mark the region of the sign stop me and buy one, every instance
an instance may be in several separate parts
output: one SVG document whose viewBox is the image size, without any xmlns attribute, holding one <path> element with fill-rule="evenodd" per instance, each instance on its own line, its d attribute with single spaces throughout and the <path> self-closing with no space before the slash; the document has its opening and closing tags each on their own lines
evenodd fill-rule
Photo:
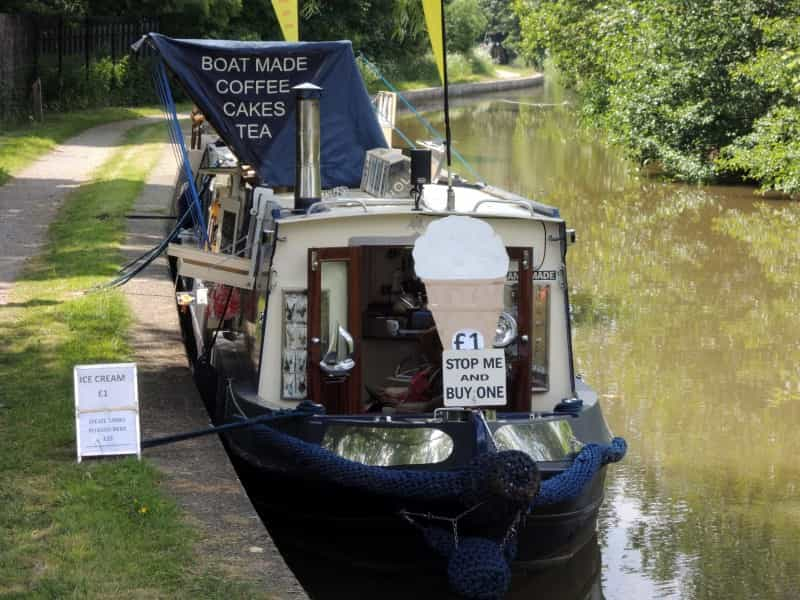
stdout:
<svg viewBox="0 0 800 600">
<path fill-rule="evenodd" d="M 443 390 L 445 406 L 501 406 L 507 404 L 505 354 L 503 349 L 489 349 L 487 350 L 449 350 L 443 352 Z"/>
<path fill-rule="evenodd" d="M 141 456 L 137 374 L 136 365 L 132 363 L 123 364 L 75 365 L 74 372 L 77 457 L 79 463 L 84 456 L 97 456 L 131 454 Z"/>
</svg>

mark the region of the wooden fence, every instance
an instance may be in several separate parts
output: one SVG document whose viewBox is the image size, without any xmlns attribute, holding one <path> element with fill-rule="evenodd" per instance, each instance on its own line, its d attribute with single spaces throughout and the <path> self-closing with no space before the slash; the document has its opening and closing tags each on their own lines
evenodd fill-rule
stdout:
<svg viewBox="0 0 800 600">
<path fill-rule="evenodd" d="M 63 68 L 63 57 L 83 56 L 87 72 L 92 58 L 109 57 L 114 61 L 128 53 L 131 45 L 147 33 L 158 30 L 159 24 L 156 18 L 127 19 L 108 17 L 88 17 L 72 19 L 61 17 L 38 17 L 37 22 L 40 56 L 58 57 L 59 65 L 59 74 Z M 143 50 L 148 51 L 149 47 L 145 46 Z"/>
<path fill-rule="evenodd" d="M 35 29 L 29 19 L 21 16 L 0 14 L 0 122 L 18 117 L 19 107 L 28 106 L 31 88 L 36 71 L 36 65 L 37 39 Z"/>
<path fill-rule="evenodd" d="M 31 85 L 38 78 L 43 65 L 57 69 L 57 79 L 61 81 L 66 69 L 74 70 L 77 64 L 81 66 L 87 79 L 92 61 L 102 58 L 110 58 L 114 63 L 129 53 L 131 45 L 148 32 L 159 31 L 159 21 L 155 18 L 79 17 L 16 15 L 0 14 L 0 121 L 8 121 L 30 114 Z M 152 52 L 146 44 L 142 51 L 147 54 Z"/>
</svg>

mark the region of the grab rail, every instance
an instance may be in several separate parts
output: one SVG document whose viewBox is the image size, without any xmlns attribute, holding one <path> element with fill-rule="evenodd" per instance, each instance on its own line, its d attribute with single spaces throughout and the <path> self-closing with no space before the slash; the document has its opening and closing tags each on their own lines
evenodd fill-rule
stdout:
<svg viewBox="0 0 800 600">
<path fill-rule="evenodd" d="M 313 204 L 308 209 L 307 216 L 319 211 L 315 209 L 318 207 L 321 209 L 331 206 L 339 206 L 358 205 L 363 209 L 365 213 L 368 212 L 367 205 L 365 201 L 361 199 L 351 198 L 341 198 L 343 199 L 321 200 Z"/>
<path fill-rule="evenodd" d="M 481 188 L 482 191 L 497 198 L 510 201 L 520 201 L 528 203 L 532 207 L 534 211 L 544 215 L 556 218 L 560 217 L 560 213 L 558 208 L 533 200 L 523 197 L 519 195 L 490 185 L 486 185 Z"/>
<path fill-rule="evenodd" d="M 558 209 L 513 194 L 507 193 L 509 197 L 503 197 L 499 195 L 502 191 L 488 186 L 480 189 L 485 193 L 493 197 L 478 200 L 471 209 L 465 212 L 477 213 L 480 206 L 487 204 L 498 204 L 522 208 L 533 217 L 539 214 L 558 218 Z M 377 207 L 399 205 L 413 205 L 413 200 L 402 198 L 383 199 L 379 198 L 360 198 L 349 197 L 345 198 L 336 198 L 321 200 L 311 205 L 306 212 L 307 215 L 317 213 L 327 208 L 340 206 L 345 207 L 360 207 L 364 213 L 369 213 L 369 207 Z M 424 210 L 431 212 L 448 212 L 431 207 L 422 196 L 419 206 Z"/>
<path fill-rule="evenodd" d="M 471 212 L 477 212 L 478 208 L 483 204 L 491 203 L 512 205 L 513 206 L 518 206 L 526 209 L 530 212 L 531 216 L 535 216 L 536 212 L 532 204 L 526 200 L 518 200 L 495 198 L 484 199 L 477 202 L 474 206 Z"/>
</svg>

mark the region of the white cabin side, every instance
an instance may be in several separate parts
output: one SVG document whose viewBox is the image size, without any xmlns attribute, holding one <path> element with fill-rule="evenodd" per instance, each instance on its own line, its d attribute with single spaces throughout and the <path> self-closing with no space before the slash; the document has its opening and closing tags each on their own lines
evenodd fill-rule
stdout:
<svg viewBox="0 0 800 600">
<path fill-rule="evenodd" d="M 319 263 L 320 257 L 311 256 L 311 249 L 359 249 L 356 278 L 373 281 L 372 291 L 361 281 L 357 286 L 359 297 L 346 299 L 351 309 L 342 306 L 342 298 L 324 287 L 337 287 L 336 278 L 348 277 L 345 266 L 333 264 L 339 261 L 351 265 L 342 250 L 333 250 L 329 259 L 322 258 L 328 282 L 322 286 L 324 308 L 328 330 L 334 326 L 332 321 L 345 319 L 345 311 L 357 316 L 361 323 L 349 323 L 348 327 L 359 331 L 355 338 L 357 369 L 349 376 L 364 379 L 344 392 L 362 396 L 368 381 L 375 388 L 378 375 L 370 365 L 376 361 L 397 361 L 409 350 L 414 340 L 384 340 L 370 335 L 366 325 L 370 295 L 393 285 L 391 272 L 371 277 L 367 263 L 398 255 L 392 248 L 409 249 L 431 220 L 443 217 L 449 213 L 416 212 L 389 206 L 366 209 L 356 207 L 336 207 L 328 211 L 279 219 L 275 222 L 277 239 L 269 280 L 269 296 L 258 380 L 258 401 L 273 408 L 288 408 L 312 392 L 315 365 L 310 318 L 321 318 L 310 305 L 316 300 L 308 297 L 307 329 L 302 333 L 302 321 L 286 303 L 303 303 L 302 296 L 309 291 L 310 260 Z M 534 380 L 546 373 L 546 385 L 533 383 L 530 405 L 523 410 L 550 411 L 563 399 L 573 397 L 573 375 L 564 268 L 564 225 L 561 219 L 527 215 L 516 210 L 502 216 L 468 213 L 489 223 L 502 238 L 507 248 L 529 249 L 531 253 L 513 257 L 507 285 L 511 288 L 522 261 L 533 278 L 531 288 L 543 299 L 538 314 L 529 314 L 531 336 L 519 343 L 544 345 L 544 363 L 534 367 Z M 301 381 L 303 366 L 309 375 L 304 387 Z M 360 397 L 356 404 L 366 406 L 366 398 Z M 540 363 L 543 351 L 540 347 L 537 351 Z M 303 357 L 303 345 L 309 348 L 308 352 Z M 354 299 L 359 305 L 355 311 L 352 306 Z M 370 323 L 381 318 L 369 316 Z M 529 306 L 518 309 L 534 310 Z"/>
</svg>

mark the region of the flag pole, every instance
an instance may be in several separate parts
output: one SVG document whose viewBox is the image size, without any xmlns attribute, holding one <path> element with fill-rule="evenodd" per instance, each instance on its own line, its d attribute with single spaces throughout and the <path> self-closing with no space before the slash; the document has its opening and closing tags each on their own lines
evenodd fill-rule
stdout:
<svg viewBox="0 0 800 600">
<path fill-rule="evenodd" d="M 445 11 L 444 0 L 441 0 L 441 15 L 443 67 L 443 99 L 444 105 L 446 162 L 447 166 L 448 179 L 447 200 L 446 209 L 449 211 L 455 211 L 455 199 L 452 184 L 451 153 L 451 145 L 452 141 L 450 126 L 448 84 L 447 65 L 447 57 Z"/>
</svg>

